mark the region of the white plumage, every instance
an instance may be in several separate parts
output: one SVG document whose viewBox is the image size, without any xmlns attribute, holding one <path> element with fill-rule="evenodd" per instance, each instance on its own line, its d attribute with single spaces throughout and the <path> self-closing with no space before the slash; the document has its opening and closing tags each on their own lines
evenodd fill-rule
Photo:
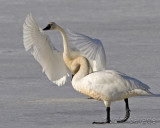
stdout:
<svg viewBox="0 0 160 128">
<path fill-rule="evenodd" d="M 104 71 L 99 71 L 91 73 L 80 79 L 77 79 L 73 77 L 72 83 L 74 88 L 78 91 L 94 98 L 94 99 L 101 100 L 107 102 L 109 104 L 114 101 L 120 100 L 134 96 L 146 95 L 150 95 L 151 94 L 148 89 L 150 88 L 145 84 L 136 79 L 126 75 L 120 72 L 112 70 L 102 70 Z M 75 77 L 77 77 L 76 74 Z"/>
<path fill-rule="evenodd" d="M 89 59 L 90 60 L 95 60 L 95 66 L 93 66 L 93 71 L 98 71 L 107 69 L 106 68 L 106 57 L 104 48 L 102 42 L 98 39 L 92 39 L 92 38 L 82 34 L 68 30 L 67 33 L 67 35 L 69 39 L 75 46 L 79 51 L 85 55 L 85 57 Z"/>
<path fill-rule="evenodd" d="M 53 49 L 50 41 L 43 30 L 37 26 L 37 25 L 31 14 L 30 13 L 27 17 L 23 26 L 23 36 L 24 46 L 27 51 L 30 50 L 35 59 L 39 62 L 48 78 L 50 80 L 54 83 L 58 85 L 61 85 L 65 83 L 68 73 L 68 72 L 63 60 L 62 53 L 57 51 L 54 47 Z"/>
<path fill-rule="evenodd" d="M 31 50 L 31 52 L 34 57 L 39 63 L 42 67 L 49 80 L 58 85 L 58 86 L 63 85 L 66 81 L 66 80 L 70 73 L 63 61 L 63 52 L 59 52 L 54 46 L 51 42 L 49 38 L 44 31 L 40 28 L 38 26 L 31 13 L 26 18 L 25 22 L 23 26 L 23 36 L 24 46 L 26 50 L 26 51 Z M 102 43 L 84 35 L 68 31 L 68 36 L 77 49 L 77 51 L 70 50 L 70 54 L 72 58 L 74 58 L 78 56 L 83 56 L 87 57 L 90 62 L 93 71 L 104 70 L 106 67 L 106 58 L 104 49 Z M 86 45 L 87 49 L 83 49 Z M 82 46 L 84 47 L 79 47 Z"/>
</svg>

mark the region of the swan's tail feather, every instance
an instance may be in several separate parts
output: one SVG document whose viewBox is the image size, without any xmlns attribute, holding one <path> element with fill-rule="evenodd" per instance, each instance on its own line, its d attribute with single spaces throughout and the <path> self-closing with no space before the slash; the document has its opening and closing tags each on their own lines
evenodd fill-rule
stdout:
<svg viewBox="0 0 160 128">
<path fill-rule="evenodd" d="M 131 96 L 150 96 L 154 94 L 148 90 L 136 89 L 133 90 L 128 93 L 129 98 Z"/>
<path fill-rule="evenodd" d="M 149 91 L 147 96 L 152 97 L 160 97 L 160 94 L 156 94 Z"/>
<path fill-rule="evenodd" d="M 136 93 L 141 95 L 141 96 L 154 97 L 160 97 L 160 94 L 155 94 L 148 90 L 141 90 L 137 89 L 136 92 Z M 138 91 L 137 92 L 137 90 L 138 90 Z"/>
</svg>

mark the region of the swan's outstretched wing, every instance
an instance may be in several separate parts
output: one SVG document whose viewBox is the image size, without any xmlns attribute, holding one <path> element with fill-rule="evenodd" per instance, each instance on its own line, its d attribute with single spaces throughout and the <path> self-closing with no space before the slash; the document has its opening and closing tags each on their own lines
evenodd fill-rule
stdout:
<svg viewBox="0 0 160 128">
<path fill-rule="evenodd" d="M 24 46 L 26 50 L 27 51 L 31 49 L 32 50 L 31 52 L 34 57 L 39 63 L 42 66 L 43 70 L 47 76 L 50 81 L 51 79 L 51 81 L 59 86 L 64 84 L 66 81 L 68 75 L 68 71 L 65 65 L 63 60 L 62 53 L 58 52 L 51 44 L 49 39 L 43 30 L 40 28 L 38 26 L 31 13 L 26 18 L 25 22 L 23 26 L 23 36 Z"/>
<path fill-rule="evenodd" d="M 82 34 L 70 31 L 71 30 L 67 30 L 67 35 L 70 42 L 75 45 L 76 48 L 87 58 L 92 61 L 93 61 L 93 71 L 98 71 L 107 69 L 106 68 L 106 58 L 105 51 L 103 45 L 100 40 L 96 39 L 92 39 L 92 38 Z"/>
</svg>

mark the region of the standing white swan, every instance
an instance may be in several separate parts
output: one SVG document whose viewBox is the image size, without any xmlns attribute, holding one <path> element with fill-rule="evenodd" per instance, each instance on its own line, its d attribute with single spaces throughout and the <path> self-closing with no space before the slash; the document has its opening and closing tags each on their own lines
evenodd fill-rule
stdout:
<svg viewBox="0 0 160 128">
<path fill-rule="evenodd" d="M 40 28 L 38 26 L 31 13 L 26 18 L 25 22 L 23 26 L 23 36 L 24 46 L 27 51 L 31 49 L 32 50 L 31 52 L 35 59 L 39 62 L 48 78 L 50 80 L 54 83 L 58 85 L 63 85 L 66 81 L 66 80 L 69 75 L 69 73 L 68 69 L 70 70 L 73 75 L 78 71 L 79 67 L 76 68 L 76 70 L 72 70 L 72 62 L 76 57 L 81 56 L 85 56 L 89 61 L 91 66 L 90 71 L 90 72 L 102 70 L 106 69 L 106 58 L 104 49 L 102 44 L 100 40 L 90 38 L 90 37 L 78 33 L 74 33 L 70 31 L 69 30 L 68 35 L 72 40 L 78 50 L 77 51 L 73 51 L 73 50 L 69 48 L 68 43 L 67 36 L 64 30 L 59 26 L 53 22 L 49 23 L 46 29 L 55 30 L 59 30 L 63 38 L 64 53 L 59 51 L 54 47 L 49 38 L 44 31 Z M 69 56 L 70 60 L 68 60 L 66 66 L 63 60 L 63 56 Z"/>
<path fill-rule="evenodd" d="M 124 99 L 126 106 L 126 113 L 125 118 L 119 121 L 116 121 L 119 123 L 124 122 L 128 119 L 130 115 L 130 111 L 129 107 L 128 98 L 133 96 L 152 95 L 152 94 L 148 89 L 150 88 L 145 84 L 136 79 L 126 75 L 123 73 L 112 70 L 106 70 L 94 72 L 89 74 L 89 68 L 90 65 L 88 61 L 85 57 L 77 57 L 73 62 L 73 70 L 72 68 L 73 71 L 75 66 L 76 68 L 78 64 L 80 67 L 78 71 L 74 76 L 72 80 L 72 85 L 75 90 L 79 92 L 89 96 L 95 99 L 103 101 L 106 107 L 107 117 L 105 122 L 92 122 L 95 124 L 99 124 L 110 123 L 110 103 L 118 100 L 122 100 Z"/>
<path fill-rule="evenodd" d="M 110 123 L 110 103 L 118 100 L 124 100 L 126 104 L 126 115 L 124 119 L 116 122 L 124 122 L 129 118 L 130 114 L 129 106 L 128 102 L 128 98 L 134 96 L 149 95 L 153 94 L 148 90 L 150 88 L 149 87 L 143 83 L 136 79 L 119 72 L 112 70 L 108 70 L 100 71 L 89 74 L 89 67 L 88 69 L 89 64 L 86 58 L 78 58 L 80 59 L 76 62 L 73 63 L 81 65 L 79 70 L 74 76 L 72 80 L 72 85 L 75 90 L 79 92 L 89 96 L 95 99 L 103 101 L 106 107 L 107 115 L 106 121 L 104 122 L 92 122 L 95 123 L 99 124 L 106 123 Z"/>
<path fill-rule="evenodd" d="M 124 122 L 129 118 L 130 114 L 128 99 L 129 97 L 136 96 L 148 95 L 152 95 L 152 94 L 148 89 L 150 88 L 145 84 L 136 79 L 126 75 L 123 73 L 112 70 L 106 70 L 90 73 L 90 64 L 87 58 L 86 58 L 82 56 L 78 57 L 73 60 L 70 56 L 69 52 L 64 45 L 64 49 L 63 58 L 66 65 L 71 66 L 68 68 L 72 71 L 76 71 L 76 72 L 72 80 L 72 85 L 75 90 L 79 92 L 89 96 L 95 99 L 103 101 L 106 107 L 107 115 L 106 121 L 104 122 L 92 122 L 96 124 L 110 123 L 110 103 L 119 100 L 124 100 L 126 104 L 126 115 L 124 119 L 116 122 Z M 53 24 L 55 23 L 50 23 L 44 30 L 53 30 L 57 27 Z M 71 65 L 70 61 L 72 61 Z M 76 68 L 79 67 L 78 69 Z"/>
</svg>

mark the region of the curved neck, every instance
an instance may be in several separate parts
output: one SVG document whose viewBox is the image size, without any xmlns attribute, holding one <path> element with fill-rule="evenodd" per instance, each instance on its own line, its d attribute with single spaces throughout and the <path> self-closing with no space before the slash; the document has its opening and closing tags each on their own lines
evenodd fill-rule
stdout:
<svg viewBox="0 0 160 128">
<path fill-rule="evenodd" d="M 74 76 L 72 80 L 72 82 L 82 79 L 84 77 L 89 74 L 90 66 L 88 60 L 84 57 L 80 56 L 82 57 L 78 57 L 73 61 L 72 66 L 71 68 L 76 67 L 77 67 L 77 64 L 79 66 L 79 70 L 77 72 Z"/>
<path fill-rule="evenodd" d="M 63 54 L 64 54 L 69 57 L 70 57 L 70 49 L 69 49 L 67 37 L 65 32 L 61 27 L 57 25 L 57 30 L 61 33 L 63 40 L 63 44 L 64 50 Z"/>
</svg>

